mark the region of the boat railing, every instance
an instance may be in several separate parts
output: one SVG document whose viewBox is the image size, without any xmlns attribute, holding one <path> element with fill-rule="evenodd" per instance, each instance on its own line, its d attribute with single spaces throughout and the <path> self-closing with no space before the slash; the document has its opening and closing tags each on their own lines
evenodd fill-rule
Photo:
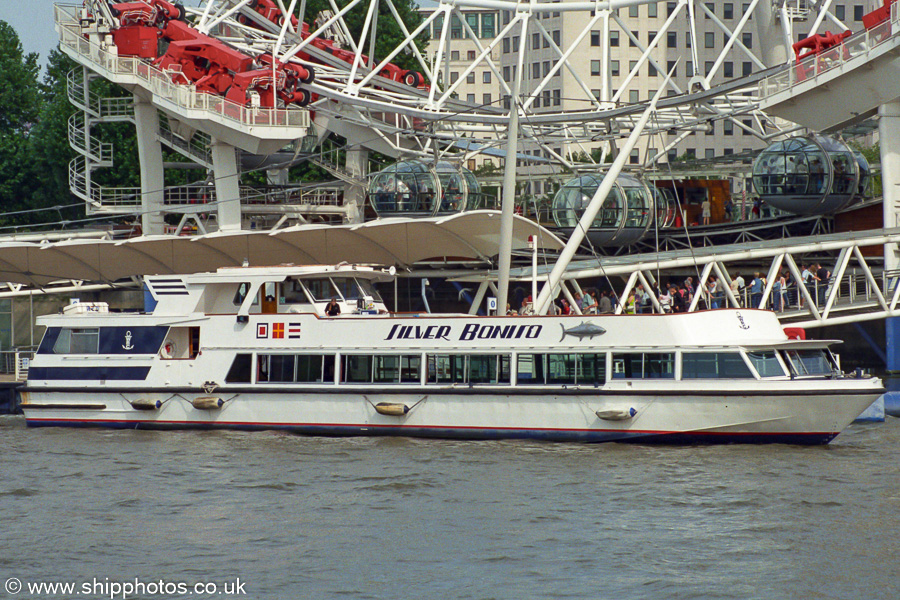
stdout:
<svg viewBox="0 0 900 600">
<path fill-rule="evenodd" d="M 5 379 L 11 379 L 17 381 L 24 381 L 27 377 L 28 370 L 35 351 L 33 348 L 24 349 L 20 348 L 18 349 L 6 350 L 0 351 L 0 375 Z"/>
</svg>

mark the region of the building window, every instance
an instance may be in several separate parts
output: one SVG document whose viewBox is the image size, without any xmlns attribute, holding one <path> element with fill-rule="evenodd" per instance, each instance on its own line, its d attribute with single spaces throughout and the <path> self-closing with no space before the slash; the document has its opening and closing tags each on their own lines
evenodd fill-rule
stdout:
<svg viewBox="0 0 900 600">
<path fill-rule="evenodd" d="M 460 59 L 460 55 L 459 51 L 455 50 L 451 52 L 451 61 L 457 61 Z"/>
<path fill-rule="evenodd" d="M 639 96 L 639 90 L 629 90 L 629 102 L 633 104 L 638 102 L 640 101 Z"/>
<path fill-rule="evenodd" d="M 620 76 L 620 67 L 619 60 L 610 60 L 610 71 L 612 76 Z"/>
<path fill-rule="evenodd" d="M 511 81 L 510 72 L 510 66 L 504 66 L 503 69 L 503 77 L 504 81 L 508 83 Z"/>
<path fill-rule="evenodd" d="M 443 16 L 438 16 L 433 23 L 433 28 L 432 39 L 439 39 L 443 28 Z"/>
<path fill-rule="evenodd" d="M 481 15 L 481 34 L 483 38 L 493 38 L 495 35 L 495 15 L 492 13 L 487 13 Z"/>
<path fill-rule="evenodd" d="M 466 101 L 467 103 L 471 104 L 475 104 L 475 94 L 467 94 Z"/>
<path fill-rule="evenodd" d="M 599 76 L 601 73 L 601 66 L 600 68 L 601 60 L 590 60 L 591 76 Z"/>
<path fill-rule="evenodd" d="M 706 124 L 708 125 L 708 130 L 705 135 L 713 136 L 715 135 L 716 127 L 716 122 L 714 121 L 710 121 Z"/>
<path fill-rule="evenodd" d="M 451 26 L 450 35 L 451 39 L 462 39 L 462 24 L 458 17 L 454 15 L 451 18 Z"/>
<path fill-rule="evenodd" d="M 752 71 L 752 63 L 748 61 L 744 61 L 743 63 L 742 61 L 742 76 L 747 76 L 751 75 Z"/>
<path fill-rule="evenodd" d="M 677 48 L 677 32 L 669 31 L 667 34 L 667 48 Z"/>
<path fill-rule="evenodd" d="M 467 76 L 466 81 L 469 84 L 474 84 L 475 82 L 475 74 L 474 72 L 470 72 Z"/>
<path fill-rule="evenodd" d="M 532 34 L 532 49 L 535 50 L 540 49 L 541 41 L 541 36 L 539 32 L 536 32 Z"/>
<path fill-rule="evenodd" d="M 705 71 L 705 72 L 708 76 L 712 71 L 714 63 L 713 61 L 705 61 L 704 65 Z"/>
<path fill-rule="evenodd" d="M 629 47 L 637 47 L 636 38 L 632 36 L 629 36 Z"/>
<path fill-rule="evenodd" d="M 734 149 L 732 148 L 725 148 L 724 150 L 724 154 L 725 156 L 729 156 L 734 154 Z"/>
<path fill-rule="evenodd" d="M 864 12 L 864 7 L 861 5 L 854 5 L 854 21 L 861 22 Z"/>
<path fill-rule="evenodd" d="M 484 70 L 482 79 L 484 84 L 490 84 L 492 79 L 490 71 L 485 71 Z"/>
<path fill-rule="evenodd" d="M 631 5 L 633 6 L 629 6 L 629 12 L 628 16 L 634 18 L 640 17 L 639 16 L 639 7 L 636 5 Z"/>
<path fill-rule="evenodd" d="M 474 50 L 469 50 L 467 53 L 467 59 L 473 62 L 476 58 L 476 51 Z"/>
<path fill-rule="evenodd" d="M 671 16 L 675 11 L 677 6 L 677 2 L 667 2 L 666 7 L 667 12 L 667 16 Z"/>
<path fill-rule="evenodd" d="M 732 136 L 734 127 L 732 120 L 725 120 L 723 123 L 724 135 L 728 136 Z"/>
<path fill-rule="evenodd" d="M 658 35 L 658 31 L 650 31 L 652 32 L 648 32 L 647 41 L 648 39 L 648 44 L 652 43 L 653 39 Z"/>
<path fill-rule="evenodd" d="M 450 73 L 450 82 L 451 84 L 455 83 L 458 79 L 459 77 L 459 73 L 454 71 Z"/>
<path fill-rule="evenodd" d="M 544 61 L 543 64 L 543 76 L 545 77 L 549 74 L 551 65 L 550 61 Z M 558 75 L 558 70 L 557 73 Z"/>
<path fill-rule="evenodd" d="M 475 37 L 479 37 L 479 15 L 476 13 L 466 15 L 466 22 L 471 29 L 474 33 Z"/>
<path fill-rule="evenodd" d="M 689 31 L 685 32 L 685 47 L 688 48 L 692 48 L 692 42 L 691 33 L 692 32 Z"/>
<path fill-rule="evenodd" d="M 598 47 L 602 44 L 600 43 L 601 37 L 601 32 L 597 30 L 592 30 L 590 36 L 590 43 L 592 47 Z"/>
<path fill-rule="evenodd" d="M 706 19 L 710 19 L 710 13 L 714 14 L 715 12 L 715 7 L 714 3 L 713 3 L 708 2 L 704 4 L 709 11 L 706 15 Z"/>
<path fill-rule="evenodd" d="M 677 68 L 676 61 L 672 60 L 668 61 L 667 62 L 667 72 L 671 72 L 672 74 L 672 78 L 677 77 Z"/>
<path fill-rule="evenodd" d="M 704 151 L 704 157 L 707 159 L 713 159 L 715 156 L 715 150 L 712 148 L 706 148 Z"/>
<path fill-rule="evenodd" d="M 512 51 L 516 53 L 519 52 L 519 36 L 515 36 L 513 37 L 512 46 Z"/>
<path fill-rule="evenodd" d="M 834 7 L 835 11 L 835 15 L 837 19 L 843 21 L 846 17 L 846 11 L 844 5 L 839 5 Z"/>
<path fill-rule="evenodd" d="M 544 90 L 543 93 L 543 100 L 544 106 L 550 107 L 549 106 L 551 105 L 550 90 Z"/>
<path fill-rule="evenodd" d="M 552 33 L 552 37 L 553 41 L 556 46 L 560 46 L 561 42 L 561 34 L 560 30 L 554 30 Z"/>
<path fill-rule="evenodd" d="M 637 68 L 638 62 L 637 60 L 632 60 L 630 61 L 629 62 L 629 73 L 634 72 L 635 72 L 636 68 Z"/>
<path fill-rule="evenodd" d="M 541 75 L 540 71 L 541 69 L 541 64 L 536 62 L 532 64 L 532 79 L 540 79 Z"/>
<path fill-rule="evenodd" d="M 733 63 L 730 61 L 725 61 L 723 64 L 723 73 L 725 78 L 730 78 L 734 76 Z"/>
<path fill-rule="evenodd" d="M 510 51 L 510 40 L 508 37 L 503 39 L 502 44 L 502 52 L 508 54 Z"/>
<path fill-rule="evenodd" d="M 647 4 L 648 12 L 648 18 L 658 18 L 658 7 L 656 3 L 653 3 Z"/>
<path fill-rule="evenodd" d="M 613 30 L 609 32 L 609 43 L 610 47 L 619 47 L 619 31 Z"/>
<path fill-rule="evenodd" d="M 592 89 L 591 92 L 593 96 L 596 100 L 600 100 L 601 96 L 601 90 L 599 89 Z"/>
<path fill-rule="evenodd" d="M 750 4 L 748 3 L 742 3 L 742 14 L 746 14 L 749 12 Z M 752 13 L 748 18 L 748 20 L 752 20 Z"/>
<path fill-rule="evenodd" d="M 715 48 L 715 32 L 707 32 L 704 34 L 705 44 L 705 48 Z"/>
<path fill-rule="evenodd" d="M 553 90 L 553 105 L 556 106 L 560 106 L 561 104 L 561 90 L 557 89 Z"/>
<path fill-rule="evenodd" d="M 742 120 L 742 123 L 745 127 L 745 129 L 742 129 L 742 134 L 745 135 L 751 135 L 750 131 L 752 130 L 752 121 L 750 120 Z"/>
<path fill-rule="evenodd" d="M 734 12 L 733 7 L 735 6 L 731 3 L 725 3 L 723 6 L 723 15 L 724 19 L 734 19 Z"/>
<path fill-rule="evenodd" d="M 653 63 L 648 62 L 648 76 L 651 77 L 656 77 L 657 75 L 657 70 Z"/>
<path fill-rule="evenodd" d="M 492 101 L 490 93 L 484 93 L 482 101 L 483 105 L 487 106 L 491 105 Z"/>
</svg>

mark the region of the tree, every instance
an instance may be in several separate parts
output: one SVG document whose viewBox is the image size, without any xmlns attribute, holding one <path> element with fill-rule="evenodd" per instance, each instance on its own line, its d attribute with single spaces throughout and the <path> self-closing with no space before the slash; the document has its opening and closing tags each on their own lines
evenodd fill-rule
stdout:
<svg viewBox="0 0 900 600">
<path fill-rule="evenodd" d="M 17 216 L 6 214 L 27 208 L 30 192 L 36 182 L 32 179 L 27 148 L 30 134 L 40 112 L 40 97 L 38 83 L 38 55 L 34 53 L 25 54 L 18 36 L 13 28 L 4 21 L 0 21 L 0 211 L 0 224 L 7 225 L 18 221 Z"/>
</svg>

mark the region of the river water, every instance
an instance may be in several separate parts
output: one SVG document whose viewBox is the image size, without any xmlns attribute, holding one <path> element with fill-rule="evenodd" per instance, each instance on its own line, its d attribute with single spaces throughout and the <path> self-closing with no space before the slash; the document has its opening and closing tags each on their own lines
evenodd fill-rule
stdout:
<svg viewBox="0 0 900 600">
<path fill-rule="evenodd" d="M 855 424 L 828 446 L 674 446 L 548 444 L 517 441 L 475 442 L 381 438 L 312 438 L 273 432 L 165 432 L 26 428 L 22 417 L 0 417 L 3 451 L 0 484 L 0 581 L 23 586 L 18 593 L 0 592 L 0 598 L 152 598 L 233 596 L 260 599 L 376 598 L 395 599 L 653 598 L 894 599 L 900 597 L 900 476 L 898 466 L 899 418 L 880 424 Z M 38 592 L 34 585 L 49 582 L 77 584 L 78 594 Z M 171 593 L 173 584 L 214 586 Z"/>
</svg>

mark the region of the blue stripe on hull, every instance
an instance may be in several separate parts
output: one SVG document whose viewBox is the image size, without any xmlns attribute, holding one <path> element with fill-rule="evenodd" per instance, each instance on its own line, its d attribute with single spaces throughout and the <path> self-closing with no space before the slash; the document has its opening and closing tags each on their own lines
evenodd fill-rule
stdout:
<svg viewBox="0 0 900 600">
<path fill-rule="evenodd" d="M 761 444 L 776 443 L 802 445 L 822 445 L 828 443 L 837 436 L 838 432 L 815 432 L 809 433 L 787 432 L 779 433 L 675 432 L 592 430 L 573 429 L 563 430 L 432 427 L 363 426 L 292 424 L 274 424 L 137 421 L 26 419 L 29 427 L 102 427 L 120 429 L 163 430 L 186 430 L 190 429 L 209 430 L 223 429 L 249 431 L 277 430 L 306 435 L 336 437 L 367 436 L 394 436 L 441 439 L 486 440 L 521 439 L 557 442 L 582 442 L 586 443 L 619 442 L 678 445 L 713 444 Z"/>
</svg>

